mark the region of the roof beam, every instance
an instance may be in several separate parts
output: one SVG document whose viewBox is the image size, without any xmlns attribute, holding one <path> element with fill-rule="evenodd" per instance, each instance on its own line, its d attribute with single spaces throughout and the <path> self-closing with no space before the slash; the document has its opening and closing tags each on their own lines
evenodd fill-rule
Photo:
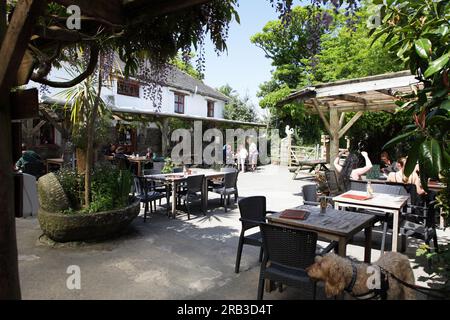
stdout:
<svg viewBox="0 0 450 320">
<path fill-rule="evenodd" d="M 347 113 L 343 112 L 342 111 L 339 122 L 339 127 L 342 128 L 344 124 L 345 118 L 345 114 Z"/>
<path fill-rule="evenodd" d="M 395 97 L 396 97 L 397 91 L 396 91 L 392 89 L 381 89 L 379 90 L 375 90 L 378 92 L 388 96 Z"/>
<path fill-rule="evenodd" d="M 419 83 L 419 81 L 412 75 L 407 76 L 403 76 L 399 77 L 358 82 L 333 85 L 318 87 L 315 88 L 317 98 L 335 96 L 362 92 L 367 91 L 376 91 L 380 90 L 400 87 L 404 87 Z"/>
<path fill-rule="evenodd" d="M 366 107 L 369 103 L 370 102 L 366 99 L 365 99 L 362 97 L 349 94 L 342 94 L 335 97 L 338 99 L 362 104 Z"/>
<path fill-rule="evenodd" d="M 352 118 L 343 128 L 339 130 L 339 138 L 342 138 L 345 134 L 358 119 L 363 115 L 363 111 L 360 111 L 356 113 Z"/>
<path fill-rule="evenodd" d="M 316 110 L 320 116 L 325 126 L 327 131 L 330 133 L 331 133 L 331 129 L 330 124 L 326 117 L 325 116 L 320 107 L 319 102 L 317 99 L 311 99 Z"/>
<path fill-rule="evenodd" d="M 112 24 L 118 25 L 122 25 L 124 22 L 124 18 L 122 14 L 122 0 L 76 0 L 78 1 L 70 0 L 49 0 L 51 1 L 67 7 L 75 4 L 80 7 L 82 15 L 102 19 Z"/>
</svg>

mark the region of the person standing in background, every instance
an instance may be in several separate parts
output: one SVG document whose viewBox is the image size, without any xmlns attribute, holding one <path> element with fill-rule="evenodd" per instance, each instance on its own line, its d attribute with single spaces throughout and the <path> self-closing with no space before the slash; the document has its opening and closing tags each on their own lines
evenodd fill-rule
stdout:
<svg viewBox="0 0 450 320">
<path fill-rule="evenodd" d="M 238 156 L 239 164 L 240 164 L 242 173 L 246 172 L 245 171 L 245 162 L 248 156 L 248 152 L 246 148 L 245 149 L 245 145 L 241 144 L 239 148 Z"/>
<path fill-rule="evenodd" d="M 251 169 L 252 171 L 256 171 L 258 156 L 259 153 L 257 147 L 256 143 L 252 140 L 254 139 L 249 139 L 250 144 L 249 145 L 249 164 L 251 165 Z"/>
</svg>

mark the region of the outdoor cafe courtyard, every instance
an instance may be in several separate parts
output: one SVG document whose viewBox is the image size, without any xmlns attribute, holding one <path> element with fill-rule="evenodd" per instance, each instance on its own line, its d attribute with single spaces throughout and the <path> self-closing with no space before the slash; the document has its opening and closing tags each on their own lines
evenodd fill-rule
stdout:
<svg viewBox="0 0 450 320">
<path fill-rule="evenodd" d="M 234 273 L 237 248 L 241 226 L 239 208 L 233 203 L 225 214 L 218 195 L 210 194 L 208 212 L 204 216 L 199 205 L 193 206 L 190 221 L 182 210 L 175 219 L 168 219 L 165 207 L 161 207 L 143 223 L 143 208 L 140 215 L 121 237 L 103 242 L 82 242 L 56 243 L 44 238 L 36 216 L 17 220 L 17 230 L 20 277 L 23 299 L 110 299 L 241 300 L 256 300 L 260 268 L 258 247 L 244 245 L 239 273 Z M 267 198 L 267 210 L 279 211 L 303 205 L 302 186 L 312 183 L 301 179 L 293 180 L 291 172 L 285 167 L 270 165 L 258 168 L 258 172 L 247 172 L 238 176 L 239 198 L 262 195 Z M 409 237 L 406 252 L 413 268 L 416 284 L 433 287 L 439 284 L 439 279 L 434 279 L 424 269 L 426 258 L 416 256 L 416 251 L 421 241 Z M 311 289 L 307 286 L 301 289 L 285 286 L 282 292 L 275 290 L 265 294 L 264 299 L 311 299 Z M 347 245 L 347 256 L 360 261 L 364 260 L 364 232 L 358 232 Z M 73 265 L 79 266 L 81 275 L 80 290 L 69 290 L 67 286 L 68 268 Z M 371 245 L 371 262 L 379 259 L 382 230 L 378 227 L 374 229 Z M 450 232 L 438 230 L 439 244 L 450 242 Z M 317 299 L 326 299 L 323 289 L 319 284 Z M 390 251 L 391 239 L 388 235 L 386 247 Z M 319 246 L 326 247 L 328 243 L 319 240 Z M 427 299 L 422 295 L 418 294 L 418 299 Z"/>
</svg>

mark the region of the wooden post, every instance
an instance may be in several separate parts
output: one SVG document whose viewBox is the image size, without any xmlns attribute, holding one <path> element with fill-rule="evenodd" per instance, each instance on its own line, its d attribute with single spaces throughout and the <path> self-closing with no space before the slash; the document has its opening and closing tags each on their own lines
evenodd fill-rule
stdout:
<svg viewBox="0 0 450 320">
<path fill-rule="evenodd" d="M 330 106 L 330 157 L 330 161 L 332 169 L 334 169 L 334 159 L 338 156 L 339 152 L 339 132 L 340 128 L 339 123 L 339 116 L 338 111 L 336 107 Z"/>
<path fill-rule="evenodd" d="M 169 140 L 170 142 L 169 133 L 169 118 L 165 118 L 162 120 L 162 124 L 160 130 L 161 130 L 162 144 L 162 156 L 164 157 L 168 156 Z"/>
<path fill-rule="evenodd" d="M 18 70 L 28 45 L 34 24 L 42 9 L 45 2 L 41 0 L 24 0 L 18 2 L 9 26 L 6 21 L 6 0 L 0 0 L 0 116 L 0 232 L 0 299 L 20 299 L 21 295 L 18 268 L 18 257 L 16 235 L 14 203 L 14 184 L 12 168 L 13 164 L 11 150 L 12 141 L 10 99 L 10 91 L 15 82 Z"/>
</svg>

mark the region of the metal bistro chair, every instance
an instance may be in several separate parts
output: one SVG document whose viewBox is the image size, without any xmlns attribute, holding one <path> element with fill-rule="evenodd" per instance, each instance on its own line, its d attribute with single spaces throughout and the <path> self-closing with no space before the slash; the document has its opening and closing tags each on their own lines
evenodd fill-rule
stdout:
<svg viewBox="0 0 450 320">
<path fill-rule="evenodd" d="M 182 199 L 187 209 L 188 219 L 190 219 L 190 203 L 194 200 L 202 200 L 204 196 L 203 191 L 203 185 L 205 177 L 204 175 L 192 175 L 187 178 L 184 187 L 184 189 L 180 191 L 181 201 Z M 202 211 L 204 215 L 205 213 L 204 208 L 202 204 Z M 200 191 L 200 195 L 198 194 Z"/>
<path fill-rule="evenodd" d="M 165 195 L 156 191 L 149 189 L 150 186 L 144 177 L 140 177 L 134 176 L 134 190 L 133 192 L 135 197 L 139 199 L 142 204 L 144 204 L 144 222 L 146 222 L 147 216 L 149 209 L 149 203 L 150 205 L 150 213 L 153 213 L 153 203 L 156 211 L 156 200 L 158 200 L 165 197 Z"/>
<path fill-rule="evenodd" d="M 213 189 L 213 192 L 221 195 L 221 205 L 223 202 L 225 212 L 227 212 L 227 207 L 230 199 L 230 195 L 232 195 L 233 194 L 235 198 L 235 202 L 237 202 L 238 196 L 237 182 L 238 172 L 234 171 L 236 172 L 231 172 L 225 173 L 224 178 L 223 186 L 216 188 Z"/>
<path fill-rule="evenodd" d="M 310 279 L 305 269 L 314 263 L 316 254 L 317 238 L 317 233 L 309 231 L 278 226 L 270 224 L 263 223 L 260 225 L 264 251 L 264 257 L 261 265 L 258 288 L 257 299 L 262 301 L 264 292 L 264 284 L 266 279 L 281 284 L 294 287 L 302 288 L 306 285 L 312 285 L 313 299 L 316 299 L 316 282 Z"/>
<path fill-rule="evenodd" d="M 266 198 L 263 196 L 252 196 L 240 200 L 238 204 L 240 212 L 240 219 L 242 226 L 239 241 L 235 266 L 235 273 L 239 273 L 240 264 L 243 247 L 245 244 L 253 246 L 260 246 L 260 251 L 259 260 L 261 263 L 263 251 L 261 234 L 259 231 L 249 235 L 245 235 L 246 231 L 255 228 L 259 227 L 260 223 L 266 222 L 266 213 L 275 213 L 266 211 Z"/>
</svg>

